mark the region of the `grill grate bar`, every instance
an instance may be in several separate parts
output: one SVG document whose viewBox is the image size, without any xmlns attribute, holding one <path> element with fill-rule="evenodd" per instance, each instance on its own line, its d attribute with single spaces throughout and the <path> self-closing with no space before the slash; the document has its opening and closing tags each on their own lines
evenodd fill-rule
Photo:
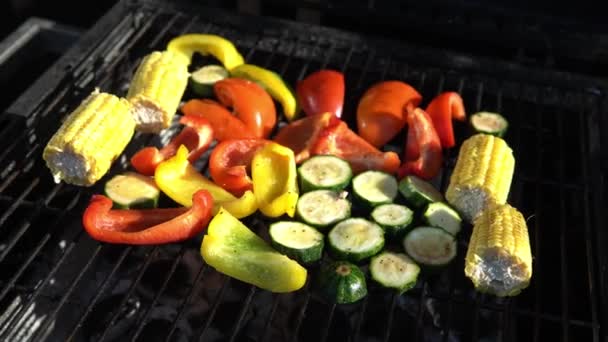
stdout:
<svg viewBox="0 0 608 342">
<path fill-rule="evenodd" d="M 566 228 L 565 226 L 566 218 L 565 214 L 566 210 L 564 189 L 562 186 L 559 191 L 560 209 L 560 247 L 561 285 L 561 296 L 562 310 L 561 314 L 562 322 L 562 341 L 567 342 L 569 339 L 569 329 L 568 318 L 569 314 L 568 301 L 568 285 L 567 262 L 568 258 L 567 254 L 566 237 Z M 564 159 L 565 151 L 563 142 L 565 139 L 563 127 L 563 120 L 559 119 L 557 121 L 558 128 L 559 146 L 560 156 L 562 160 Z M 565 163 L 560 163 L 560 167 L 558 169 L 558 174 L 559 180 L 563 182 L 565 177 Z M 558 117 L 564 117 L 563 111 L 557 113 Z"/>
<path fill-rule="evenodd" d="M 231 337 L 230 335 L 229 341 L 232 342 L 237 338 L 238 333 L 240 330 L 245 316 L 249 310 L 249 307 L 251 303 L 253 297 L 256 291 L 256 286 L 251 285 L 243 306 L 240 313 L 239 313 L 237 321 L 232 330 Z"/>
<path fill-rule="evenodd" d="M 395 308 L 397 301 L 399 297 L 399 294 L 395 293 L 394 293 L 390 296 L 392 297 L 391 302 L 389 309 L 389 314 L 386 322 L 386 326 L 384 330 L 384 336 L 382 341 L 384 342 L 388 342 L 390 337 L 391 330 L 393 321 Z"/>
<path fill-rule="evenodd" d="M 536 283 L 535 292 L 535 299 L 534 310 L 536 314 L 534 320 L 534 341 L 539 341 L 540 337 L 540 319 L 542 291 L 542 276 L 541 249 L 540 224 L 542 215 L 540 212 L 536 212 L 534 223 L 535 246 L 533 248 L 535 255 L 533 269 L 535 269 L 535 278 Z M 539 134 L 536 135 L 536 161 L 535 170 L 536 178 L 540 179 L 542 176 L 542 161 L 543 157 L 542 148 L 542 136 Z M 542 190 L 541 185 L 537 182 L 535 189 L 535 207 L 540 208 L 542 204 Z M 541 106 L 537 103 L 535 112 L 536 124 L 537 130 L 544 126 L 542 124 Z"/>
<path fill-rule="evenodd" d="M 311 59 L 307 59 L 301 69 L 300 73 L 299 73 L 296 81 L 301 81 L 306 73 L 311 61 L 313 61 Z M 314 45 L 311 49 L 311 51 L 315 51 L 319 48 L 320 44 L 319 40 L 317 40 Z"/>
<path fill-rule="evenodd" d="M 301 308 L 299 313 L 297 319 L 292 338 L 291 340 L 294 342 L 298 341 L 298 336 L 300 328 L 304 319 L 307 308 L 310 301 L 311 295 L 309 291 L 306 291 L 306 295 L 305 298 L 304 303 Z M 308 287 L 308 284 L 305 286 Z"/>
<path fill-rule="evenodd" d="M 353 340 L 356 341 L 354 342 L 359 341 L 360 338 L 361 328 L 363 324 L 364 319 L 368 303 L 368 296 L 366 296 L 363 300 L 360 307 L 360 311 L 356 326 Z"/>
<path fill-rule="evenodd" d="M 184 243 L 178 252 L 178 256 L 174 258 L 171 267 L 157 292 L 156 293 L 148 307 L 141 318 L 136 330 L 131 339 L 131 341 L 136 341 L 140 334 L 145 324 L 152 309 L 166 288 L 166 287 L 173 275 L 179 263 L 182 259 L 186 250 L 186 246 Z"/>
<path fill-rule="evenodd" d="M 262 342 L 267 340 L 269 331 L 270 331 L 270 327 L 275 313 L 279 304 L 280 298 L 279 294 L 274 294 L 273 297 L 273 302 L 271 310 L 265 324 L 262 336 L 260 340 L 262 341 Z"/>
<path fill-rule="evenodd" d="M 120 313 L 120 308 L 122 308 L 131 296 L 138 285 L 145 272 L 153 259 L 159 253 L 160 249 L 158 246 L 155 246 L 145 259 L 143 264 L 139 270 L 134 280 L 126 293 L 121 300 L 108 325 L 104 329 L 99 339 L 100 342 L 104 340 L 109 332 L 111 327 L 115 324 L 118 317 Z"/>
<path fill-rule="evenodd" d="M 174 26 L 176 21 L 181 17 L 180 13 L 174 13 L 172 16 L 162 29 L 156 36 L 148 45 L 148 49 L 153 49 L 158 45 L 162 38 L 166 36 L 169 30 Z M 186 29 L 181 32 L 185 32 L 192 24 L 198 20 L 198 15 L 196 15 L 191 17 L 187 25 L 186 24 Z"/>
<path fill-rule="evenodd" d="M 424 304 L 426 296 L 426 292 L 428 291 L 428 284 L 426 279 L 423 280 L 421 295 L 418 300 L 418 305 L 415 322 L 416 327 L 413 341 L 419 341 L 425 337 L 420 335 L 425 333 L 422 330 L 418 328 L 422 326 L 422 322 L 424 314 Z"/>
<path fill-rule="evenodd" d="M 323 333 L 322 333 L 320 341 L 323 342 L 325 342 L 327 339 L 329 335 L 329 331 L 331 326 L 334 314 L 336 308 L 336 304 L 332 304 L 330 309 L 328 317 L 327 322 L 325 329 L 323 329 Z"/>
<path fill-rule="evenodd" d="M 203 276 L 207 265 L 203 264 L 200 268 L 192 286 L 191 286 L 188 294 L 181 304 L 177 314 L 172 323 L 168 333 L 165 339 L 165 342 L 171 341 L 171 338 L 177 327 L 178 322 L 182 319 L 183 315 L 185 314 L 187 305 L 189 304 L 196 293 L 195 291 L 195 284 L 196 284 L 203 280 Z"/>
<path fill-rule="evenodd" d="M 85 311 L 68 336 L 66 341 L 72 341 L 74 338 L 77 332 L 81 327 L 85 321 L 95 305 L 105 291 L 115 273 L 119 269 L 123 262 L 131 251 L 132 247 L 129 246 L 123 250 L 118 260 L 112 269 L 109 274 L 99 287 L 96 294 L 86 307 Z"/>
<path fill-rule="evenodd" d="M 8 218 L 16 211 L 20 204 L 24 199 L 24 198 L 30 194 L 33 189 L 37 186 L 39 182 L 39 178 L 35 178 L 19 196 L 15 201 L 4 213 L 0 218 L 0 226 L 4 226 L 5 223 Z"/>
<path fill-rule="evenodd" d="M 77 286 L 84 275 L 99 254 L 103 247 L 100 244 L 95 250 L 92 255 L 88 262 L 83 266 L 80 273 L 78 273 L 76 277 L 72 279 L 71 284 L 55 308 L 47 318 L 41 327 L 35 332 L 34 340 L 40 340 L 41 338 L 40 334 L 47 331 L 50 324 L 54 321 L 56 316 L 66 302 L 68 298 Z"/>
<path fill-rule="evenodd" d="M 199 335 L 199 341 L 204 341 L 203 337 L 205 333 L 211 324 L 213 320 L 225 293 L 230 284 L 231 278 L 227 276 L 223 276 L 224 280 L 221 288 L 215 299 L 212 307 L 208 317 Z"/>
</svg>

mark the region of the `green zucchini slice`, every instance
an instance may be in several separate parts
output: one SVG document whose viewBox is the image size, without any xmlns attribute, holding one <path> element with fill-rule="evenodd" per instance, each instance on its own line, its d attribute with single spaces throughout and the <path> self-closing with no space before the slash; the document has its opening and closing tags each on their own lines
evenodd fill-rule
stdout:
<svg viewBox="0 0 608 342">
<path fill-rule="evenodd" d="M 351 181 L 352 175 L 352 171 L 348 162 L 337 157 L 329 155 L 320 155 L 312 157 L 304 162 L 298 169 L 298 173 L 300 181 L 300 191 L 305 192 L 322 189 L 338 191 L 345 189 Z"/>
<path fill-rule="evenodd" d="M 361 218 L 350 218 L 339 223 L 332 228 L 328 235 L 328 242 L 331 253 L 336 259 L 354 262 L 359 262 L 376 254 L 383 248 L 385 242 L 383 229 L 377 224 Z"/>
<path fill-rule="evenodd" d="M 420 268 L 413 260 L 403 253 L 397 253 L 386 251 L 372 257 L 370 264 L 370 271 L 372 279 L 385 287 L 395 289 L 398 293 L 402 293 L 414 287 L 417 281 L 418 276 L 420 272 Z"/>
<path fill-rule="evenodd" d="M 446 204 L 441 202 L 436 202 L 428 205 L 423 214 L 424 221 L 431 226 L 441 228 L 453 235 L 457 235 L 461 229 L 462 220 L 460 216 L 456 211 Z"/>
<path fill-rule="evenodd" d="M 229 77 L 229 72 L 223 67 L 219 65 L 209 65 L 202 67 L 192 73 L 190 77 L 190 86 L 193 92 L 197 95 L 204 97 L 212 97 L 214 93 L 213 86 L 215 83 Z"/>
<path fill-rule="evenodd" d="M 296 207 L 296 214 L 298 218 L 307 224 L 319 228 L 323 228 L 334 224 L 349 217 L 351 212 L 351 203 L 345 197 L 345 192 L 340 193 L 329 190 L 315 190 L 304 194 L 299 197 Z"/>
<path fill-rule="evenodd" d="M 105 194 L 114 202 L 114 208 L 121 209 L 150 208 L 154 208 L 157 206 L 160 192 L 153 179 L 134 172 L 126 172 L 115 176 L 108 181 L 105 185 Z"/>
<path fill-rule="evenodd" d="M 431 184 L 413 175 L 408 175 L 399 182 L 399 190 L 406 200 L 409 203 L 416 208 L 421 208 L 431 203 L 444 201 L 444 199 L 440 192 Z"/>
<path fill-rule="evenodd" d="M 413 220 L 414 214 L 412 210 L 403 205 L 389 203 L 391 204 L 384 204 L 380 205 L 373 210 L 371 214 L 372 219 L 384 229 L 387 236 L 392 238 L 397 237 L 402 237 Z"/>
<path fill-rule="evenodd" d="M 457 253 L 457 244 L 454 236 L 440 228 L 423 226 L 415 228 L 406 235 L 403 241 L 403 246 L 407 254 L 418 264 L 431 270 L 445 266 L 451 262 L 455 257 Z"/>
<path fill-rule="evenodd" d="M 470 120 L 471 125 L 476 132 L 488 134 L 500 137 L 504 136 L 508 128 L 508 121 L 501 115 L 497 113 L 489 112 L 479 112 L 471 115 Z"/>
<path fill-rule="evenodd" d="M 352 182 L 354 195 L 365 207 L 374 207 L 381 204 L 390 203 L 394 200 L 398 192 L 398 184 L 396 178 L 389 174 L 381 171 L 366 171 L 354 177 Z"/>
<path fill-rule="evenodd" d="M 272 244 L 275 249 L 291 258 L 303 263 L 308 264 L 316 261 L 321 258 L 324 245 L 324 236 L 317 230 L 303 223 L 292 221 L 280 221 L 270 225 L 269 232 Z"/>
</svg>

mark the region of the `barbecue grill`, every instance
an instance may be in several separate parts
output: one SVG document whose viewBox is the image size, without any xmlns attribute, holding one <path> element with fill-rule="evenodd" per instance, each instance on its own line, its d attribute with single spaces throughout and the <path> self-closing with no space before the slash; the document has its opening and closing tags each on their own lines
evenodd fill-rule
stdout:
<svg viewBox="0 0 608 342">
<path fill-rule="evenodd" d="M 0 341 L 120 341 L 125 340 L 158 341 L 224 340 L 235 341 L 406 341 L 599 341 L 608 339 L 608 262 L 606 224 L 608 149 L 607 81 L 581 72 L 560 71 L 552 66 L 553 56 L 541 63 L 525 63 L 526 46 L 516 53 L 522 60 L 507 60 L 496 55 L 468 54 L 405 40 L 398 41 L 283 20 L 230 14 L 219 9 L 145 0 L 119 2 L 0 116 L 0 321 Z M 440 274 L 423 277 L 413 289 L 400 296 L 372 286 L 368 297 L 352 305 L 327 305 L 310 290 L 310 286 L 291 294 L 273 294 L 223 275 L 204 264 L 199 254 L 200 238 L 178 244 L 142 247 L 102 244 L 91 239 L 82 229 L 81 216 L 91 194 L 101 193 L 104 179 L 91 189 L 54 183 L 40 152 L 65 116 L 96 87 L 124 96 L 131 76 L 142 57 L 154 49 L 163 49 L 171 38 L 187 32 L 205 32 L 221 35 L 233 41 L 248 62 L 276 70 L 292 85 L 312 71 L 327 67 L 346 73 L 345 112 L 353 117 L 358 99 L 371 84 L 384 79 L 401 79 L 417 88 L 427 101 L 442 90 L 456 90 L 462 95 L 469 113 L 482 110 L 501 112 L 511 123 L 506 139 L 515 151 L 516 169 L 509 202 L 520 209 L 528 221 L 534 262 L 531 286 L 515 298 L 502 299 L 476 292 L 464 274 L 463 260 L 471 227 L 461 233 L 457 260 Z M 167 140 L 175 130 L 168 129 L 159 137 L 137 134 L 108 175 L 127 169 L 127 158 L 144 146 Z M 445 191 L 458 149 L 446 151 L 445 166 L 435 184 Z M 245 220 L 262 237 L 267 227 L 259 215 Z M 457 127 L 459 141 L 466 134 L 464 127 Z"/>
</svg>

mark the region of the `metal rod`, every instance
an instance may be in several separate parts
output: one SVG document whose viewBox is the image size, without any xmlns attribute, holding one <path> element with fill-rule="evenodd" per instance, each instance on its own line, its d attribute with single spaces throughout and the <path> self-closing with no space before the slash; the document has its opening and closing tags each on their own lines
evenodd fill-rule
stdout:
<svg viewBox="0 0 608 342">
<path fill-rule="evenodd" d="M 247 296 L 245 300 L 242 308 L 239 314 L 236 322 L 232 329 L 232 332 L 229 339 L 229 342 L 233 342 L 236 338 L 243 322 L 243 320 L 248 311 L 253 297 L 256 291 L 256 286 L 251 285 Z"/>
</svg>

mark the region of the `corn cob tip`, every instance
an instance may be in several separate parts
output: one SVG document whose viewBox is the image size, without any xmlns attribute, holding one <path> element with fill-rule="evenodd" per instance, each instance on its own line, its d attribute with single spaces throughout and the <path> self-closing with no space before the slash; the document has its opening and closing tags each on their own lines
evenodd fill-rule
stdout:
<svg viewBox="0 0 608 342">
<path fill-rule="evenodd" d="M 493 206 L 487 209 L 476 219 L 465 261 L 465 273 L 472 281 L 478 291 L 490 293 L 500 297 L 517 295 L 529 285 L 532 273 L 532 260 L 528 232 L 524 217 L 519 211 L 507 204 Z"/>
</svg>

